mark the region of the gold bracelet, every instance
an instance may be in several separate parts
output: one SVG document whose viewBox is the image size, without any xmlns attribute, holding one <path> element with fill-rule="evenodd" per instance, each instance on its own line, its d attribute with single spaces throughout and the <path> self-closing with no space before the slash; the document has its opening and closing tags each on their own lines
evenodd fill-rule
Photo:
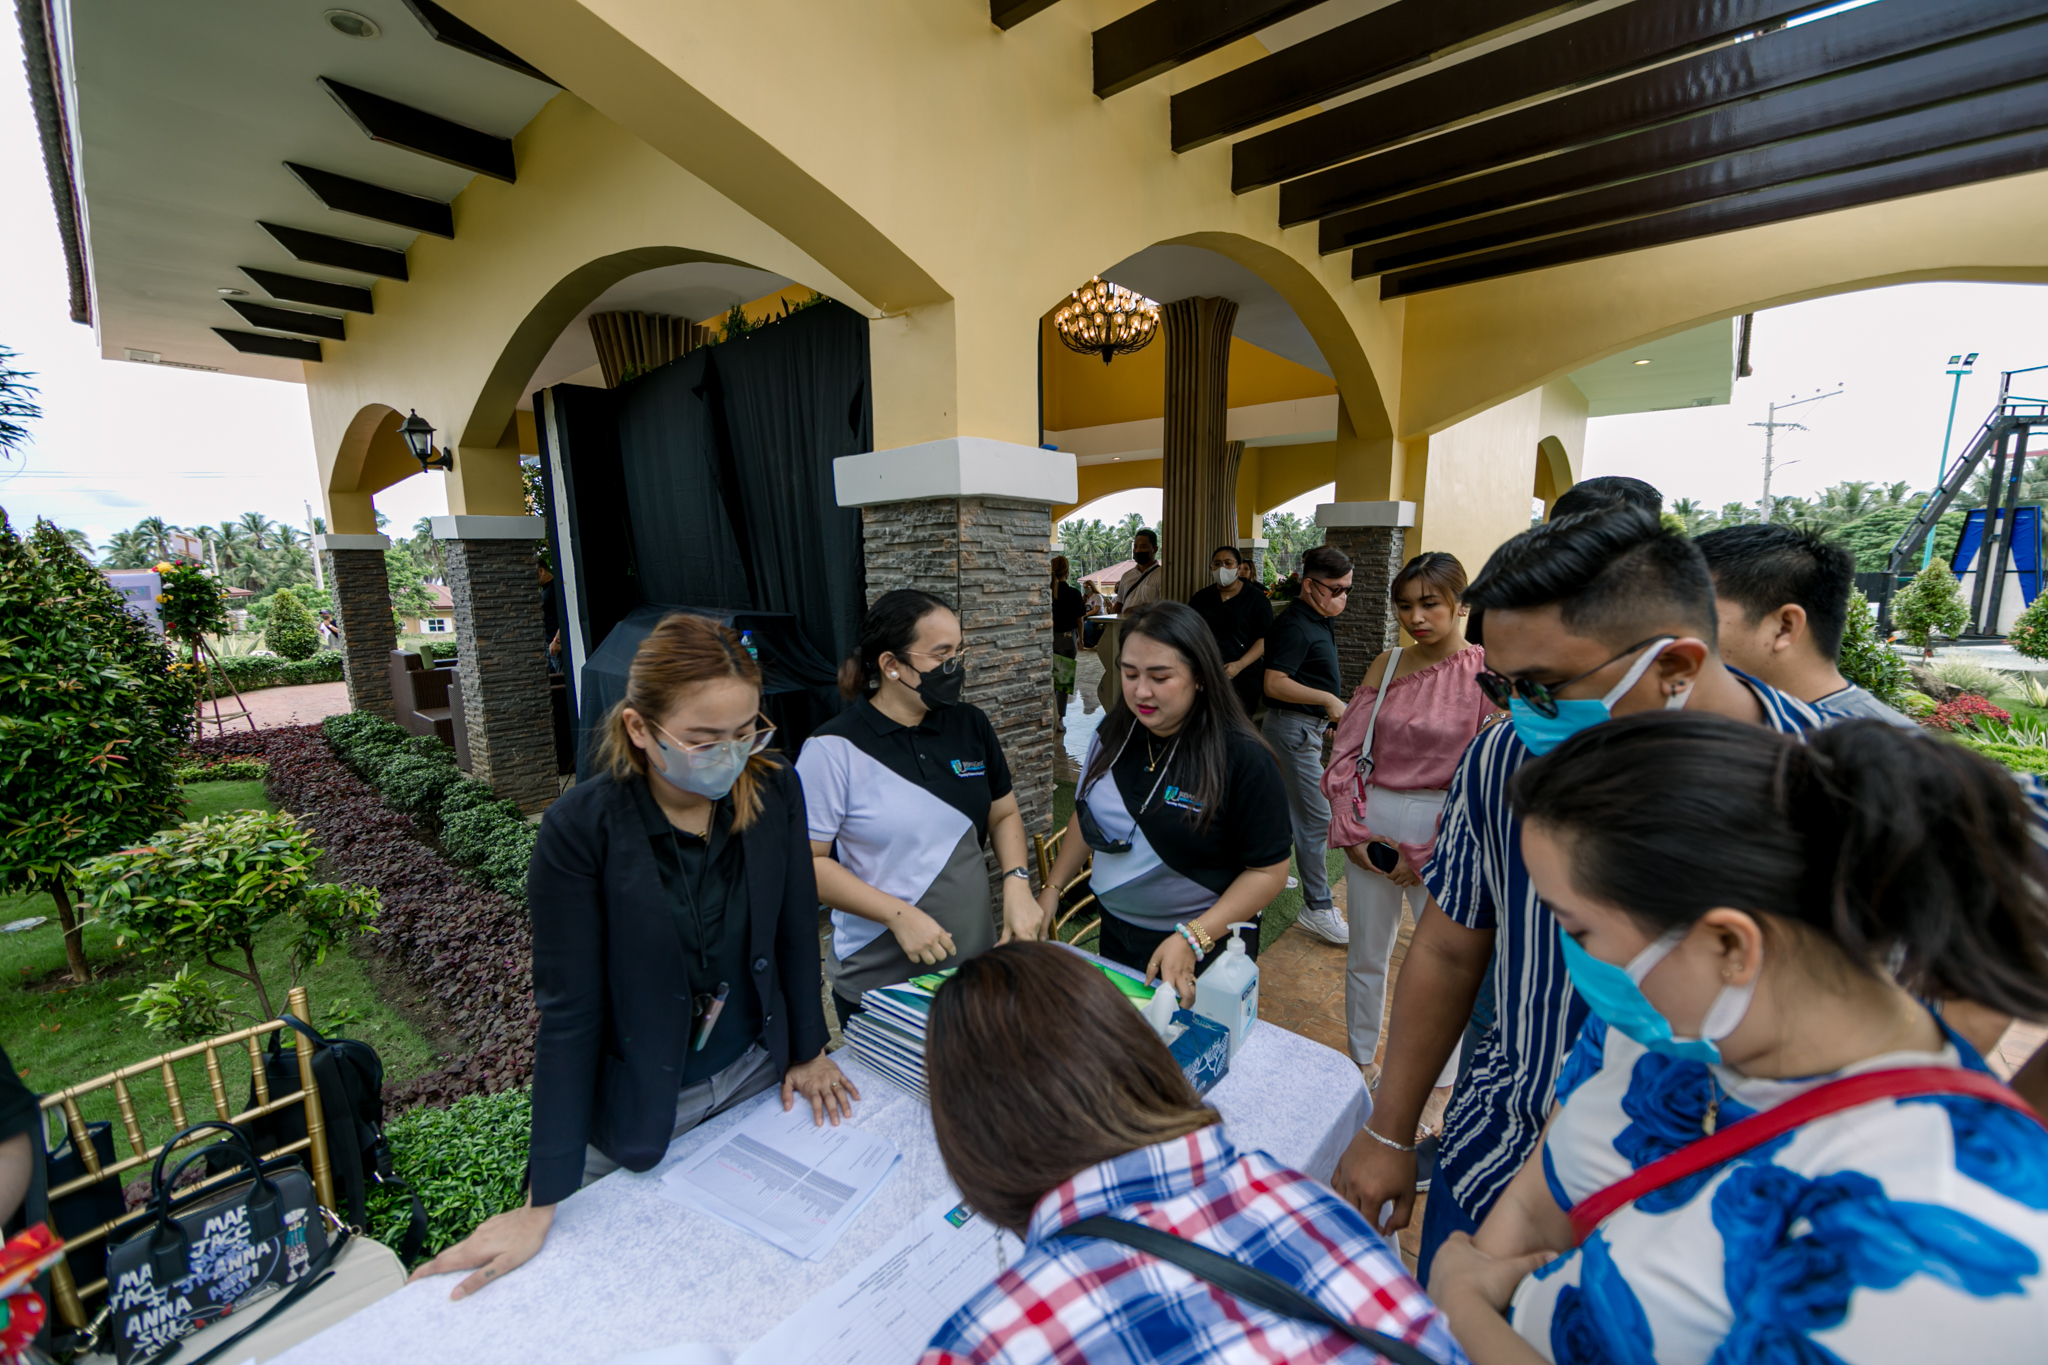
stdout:
<svg viewBox="0 0 2048 1365">
<path fill-rule="evenodd" d="M 1196 939 L 1198 945 L 1204 958 L 1215 950 L 1215 939 L 1195 920 L 1187 921 L 1187 926 Z"/>
</svg>

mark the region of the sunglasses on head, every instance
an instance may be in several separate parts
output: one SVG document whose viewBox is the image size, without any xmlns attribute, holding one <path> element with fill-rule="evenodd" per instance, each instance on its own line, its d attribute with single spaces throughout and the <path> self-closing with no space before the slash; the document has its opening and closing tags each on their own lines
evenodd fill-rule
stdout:
<svg viewBox="0 0 2048 1365">
<path fill-rule="evenodd" d="M 1544 718 L 1556 718 L 1559 710 L 1557 693 L 1650 646 L 1677 636 L 1661 635 L 1640 642 L 1576 677 L 1554 685 L 1526 678 L 1509 678 L 1490 669 L 1482 670 L 1475 679 L 1482 692 L 1496 707 L 1507 709 L 1517 695 Z"/>
</svg>

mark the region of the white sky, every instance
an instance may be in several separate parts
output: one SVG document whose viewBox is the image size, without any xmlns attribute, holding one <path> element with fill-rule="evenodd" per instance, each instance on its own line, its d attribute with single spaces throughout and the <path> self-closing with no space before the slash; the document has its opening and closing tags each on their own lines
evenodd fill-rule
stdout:
<svg viewBox="0 0 2048 1365">
<path fill-rule="evenodd" d="M 303 526 L 306 504 L 320 506 L 304 391 L 297 385 L 101 360 L 91 330 L 68 321 L 63 260 L 20 62 L 0 58 L 0 183 L 10 186 L 0 237 L 0 339 L 34 375 L 44 413 L 23 458 L 0 466 L 0 505 L 23 530 L 38 514 L 86 532 L 96 542 L 152 513 L 180 525 L 220 521 L 252 510 Z M 1949 404 L 1948 355 L 1962 350 L 1982 352 L 1975 375 L 1963 381 L 1954 439 L 1964 441 L 1996 397 L 1999 369 L 2048 364 L 2048 291 L 2035 286 L 1922 284 L 1816 300 L 1757 315 L 1752 378 L 1738 381 L 1731 406 L 1597 419 L 1590 424 L 1581 475 L 1630 473 L 1654 483 L 1672 500 L 1691 495 L 1713 508 L 1760 493 L 1763 433 L 1745 424 L 1765 419 L 1767 404 L 1842 386 L 1847 392 L 1792 414 L 1811 430 L 1779 434 L 1775 492 L 1807 495 L 1843 479 L 1933 483 Z M 442 478 L 412 478 L 377 496 L 395 530 L 446 509 Z M 1157 488 L 1112 495 L 1080 511 L 1112 523 L 1133 510 L 1153 521 L 1161 511 Z M 1305 516 L 1334 493 L 1327 485 L 1282 508 Z M 2048 374 L 2016 382 L 2015 392 L 2048 395 Z"/>
</svg>

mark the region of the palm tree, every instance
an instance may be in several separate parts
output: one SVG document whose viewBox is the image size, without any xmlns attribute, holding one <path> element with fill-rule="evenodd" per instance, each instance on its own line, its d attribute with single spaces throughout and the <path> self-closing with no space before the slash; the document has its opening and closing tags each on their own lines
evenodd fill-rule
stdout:
<svg viewBox="0 0 2048 1365">
<path fill-rule="evenodd" d="M 165 522 L 161 517 L 149 517 L 140 521 L 134 529 L 151 555 L 160 560 L 171 558 L 173 553 L 172 536 L 183 529 Z"/>
<path fill-rule="evenodd" d="M 238 520 L 238 524 L 257 550 L 269 549 L 274 526 L 272 521 L 259 512 L 252 512 L 243 513 Z"/>
<path fill-rule="evenodd" d="M 23 422 L 40 418 L 42 413 L 32 398 L 38 390 L 28 383 L 32 373 L 14 368 L 17 353 L 5 346 L 0 346 L 0 458 L 15 455 L 28 440 L 29 432 Z"/>
<path fill-rule="evenodd" d="M 84 556 L 89 560 L 95 553 L 95 549 L 89 538 L 83 531 L 73 528 L 65 528 L 62 533 L 66 540 Z"/>
<path fill-rule="evenodd" d="M 103 567 L 118 570 L 129 570 L 145 568 L 156 560 L 143 538 L 135 529 L 116 531 L 105 547 L 102 562 Z"/>
<path fill-rule="evenodd" d="M 1673 502 L 1669 508 L 1670 513 L 1678 517 L 1684 524 L 1688 535 L 1697 534 L 1701 529 L 1702 522 L 1708 519 L 1709 514 L 1702 503 L 1692 498 L 1682 498 Z"/>
</svg>

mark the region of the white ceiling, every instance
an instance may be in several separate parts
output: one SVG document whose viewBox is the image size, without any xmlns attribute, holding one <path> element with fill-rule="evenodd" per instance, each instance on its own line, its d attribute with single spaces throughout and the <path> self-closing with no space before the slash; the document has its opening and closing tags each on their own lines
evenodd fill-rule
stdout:
<svg viewBox="0 0 2048 1365">
<path fill-rule="evenodd" d="M 777 292 L 793 282 L 785 277 L 742 266 L 707 263 L 689 263 L 653 269 L 630 277 L 612 286 L 567 326 L 535 371 L 518 406 L 531 412 L 535 390 L 567 381 L 601 386 L 596 350 L 586 319 L 595 312 L 634 311 L 680 316 L 700 323 L 726 311 L 734 304 L 749 302 Z"/>
<path fill-rule="evenodd" d="M 1240 304 L 1232 335 L 1330 377 L 1332 370 L 1303 324 L 1278 292 L 1248 268 L 1207 249 L 1182 245 L 1159 245 L 1148 248 L 1102 272 L 1101 277 L 1163 304 L 1189 297 L 1227 297 Z"/>
<path fill-rule="evenodd" d="M 473 177 L 465 170 L 368 139 L 315 80 L 324 75 L 497 135 L 515 135 L 556 92 L 555 88 L 433 40 L 400 0 L 345 0 L 382 27 L 377 39 L 349 39 L 322 19 L 332 0 L 70 0 L 63 67 L 74 83 L 68 92 L 101 352 L 119 360 L 129 348 L 160 353 L 165 361 L 296 382 L 304 378 L 297 360 L 239 354 L 209 329 L 254 330 L 220 300 L 220 287 L 245 288 L 251 301 L 270 302 L 236 267 L 245 265 L 363 286 L 370 278 L 297 262 L 257 225 L 258 218 L 396 249 L 409 246 L 413 232 L 328 210 L 282 166 L 287 159 L 414 194 L 450 201 Z"/>
<path fill-rule="evenodd" d="M 1689 407 L 1726 405 L 1731 401 L 1735 359 L 1735 319 L 1728 318 L 1635 347 L 1570 373 L 1569 378 L 1588 398 L 1590 418 Z"/>
</svg>

